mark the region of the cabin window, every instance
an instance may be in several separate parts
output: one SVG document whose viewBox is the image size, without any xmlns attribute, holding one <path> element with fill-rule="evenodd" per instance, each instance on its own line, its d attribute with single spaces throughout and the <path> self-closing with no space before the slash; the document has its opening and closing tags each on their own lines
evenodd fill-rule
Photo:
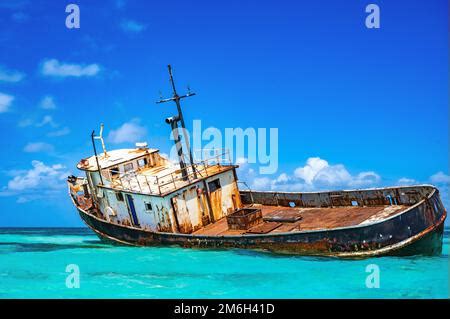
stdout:
<svg viewBox="0 0 450 319">
<path fill-rule="evenodd" d="M 148 158 L 142 158 L 138 160 L 138 164 L 139 168 L 142 168 L 146 166 L 148 162 L 147 159 Z"/>
<path fill-rule="evenodd" d="M 133 169 L 133 163 L 128 163 L 124 165 L 124 171 L 127 172 L 132 171 Z"/>
<path fill-rule="evenodd" d="M 118 167 L 114 167 L 110 169 L 111 178 L 115 178 L 119 176 L 120 172 L 119 173 L 119 169 Z"/>
<path fill-rule="evenodd" d="M 149 202 L 145 202 L 145 207 L 146 211 L 152 211 L 152 204 Z"/>
<path fill-rule="evenodd" d="M 208 187 L 210 192 L 213 192 L 221 188 L 220 179 L 216 179 L 208 183 Z"/>
<path fill-rule="evenodd" d="M 124 197 L 122 193 L 121 192 L 117 192 L 115 193 L 117 201 L 121 201 L 122 202 L 124 201 Z"/>
</svg>

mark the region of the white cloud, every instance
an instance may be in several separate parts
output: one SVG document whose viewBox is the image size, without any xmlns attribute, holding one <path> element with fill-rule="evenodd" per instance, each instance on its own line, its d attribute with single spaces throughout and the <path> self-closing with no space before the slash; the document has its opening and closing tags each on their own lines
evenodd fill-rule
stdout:
<svg viewBox="0 0 450 319">
<path fill-rule="evenodd" d="M 282 173 L 276 180 L 277 183 L 286 183 L 290 181 L 290 177 L 285 173 Z"/>
<path fill-rule="evenodd" d="M 320 186 L 328 186 L 347 185 L 351 182 L 352 178 L 350 174 L 343 165 L 340 164 L 331 166 L 330 167 L 327 162 L 327 166 L 324 167 L 317 171 L 311 183 L 312 184 Z"/>
<path fill-rule="evenodd" d="M 52 132 L 50 132 L 46 135 L 48 136 L 51 137 L 58 137 L 66 135 L 70 133 L 71 132 L 70 128 L 66 127 L 63 128 Z"/>
<path fill-rule="evenodd" d="M 48 125 L 53 126 L 51 127 L 56 127 L 58 126 L 53 120 L 52 116 L 48 115 L 47 115 L 43 117 L 43 118 L 40 122 L 35 124 L 36 127 L 42 127 Z"/>
<path fill-rule="evenodd" d="M 439 172 L 435 174 L 430 177 L 430 181 L 435 184 L 449 184 L 450 182 L 450 176 L 446 174 L 441 171 L 439 171 Z"/>
<path fill-rule="evenodd" d="M 381 179 L 379 175 L 372 171 L 368 171 L 366 172 L 362 172 L 353 177 L 349 184 L 349 186 L 358 187 L 362 187 L 375 186 L 380 183 Z"/>
<path fill-rule="evenodd" d="M 21 72 L 14 70 L 8 70 L 1 66 L 0 67 L 0 83 L 1 81 L 5 82 L 9 82 L 13 83 L 21 81 L 25 76 L 25 74 Z"/>
<path fill-rule="evenodd" d="M 294 175 L 299 178 L 303 179 L 307 184 L 312 184 L 313 180 L 320 171 L 328 166 L 328 162 L 317 157 L 313 157 L 308 159 L 306 165 L 303 167 L 298 168 L 294 171 Z"/>
<path fill-rule="evenodd" d="M 139 125 L 139 119 L 135 119 L 125 123 L 115 130 L 111 130 L 107 138 L 108 141 L 114 144 L 125 143 L 132 143 L 140 141 L 146 136 L 147 132 L 146 128 Z"/>
<path fill-rule="evenodd" d="M 50 115 L 46 115 L 38 122 L 30 118 L 25 118 L 21 120 L 18 122 L 18 126 L 22 128 L 32 126 L 39 127 L 43 127 L 48 125 L 54 128 L 58 127 L 60 125 L 54 121 L 52 116 Z"/>
<path fill-rule="evenodd" d="M 33 190 L 38 191 L 61 189 L 64 185 L 63 181 L 70 174 L 61 164 L 57 164 L 49 166 L 45 165 L 43 162 L 37 161 L 31 161 L 32 168 L 30 169 L 16 172 L 16 176 L 8 182 L 8 184 L 5 194 L 12 195 L 28 193 L 28 192 Z"/>
<path fill-rule="evenodd" d="M 48 110 L 56 109 L 56 105 L 52 96 L 48 95 L 46 96 L 44 96 L 39 104 L 40 108 Z"/>
<path fill-rule="evenodd" d="M 366 171 L 353 175 L 341 164 L 331 165 L 325 160 L 318 157 L 312 157 L 307 159 L 305 166 L 296 168 L 292 175 L 284 173 L 275 178 L 256 176 L 250 174 L 248 170 L 244 172 L 244 176 L 250 179 L 251 188 L 262 190 L 299 191 L 310 191 L 330 189 L 372 187 L 376 186 L 381 182 L 381 177 L 376 173 L 372 171 Z"/>
<path fill-rule="evenodd" d="M 411 185 L 418 184 L 418 182 L 414 179 L 403 177 L 401 178 L 397 181 L 397 184 L 401 186 L 402 185 Z"/>
<path fill-rule="evenodd" d="M 254 179 L 252 183 L 252 188 L 254 188 L 258 190 L 263 190 L 270 189 L 272 184 L 272 180 L 270 178 L 266 177 L 258 177 Z"/>
<path fill-rule="evenodd" d="M 87 65 L 83 64 L 76 64 L 62 63 L 55 59 L 51 59 L 43 62 L 41 70 L 42 74 L 46 76 L 65 77 L 80 77 L 87 76 L 85 77 L 95 76 L 100 70 L 100 66 L 97 64 L 91 64 Z"/>
<path fill-rule="evenodd" d="M 52 152 L 54 149 L 54 147 L 50 144 L 42 142 L 35 142 L 33 143 L 29 143 L 25 146 L 23 150 L 28 153 L 47 152 Z"/>
<path fill-rule="evenodd" d="M 14 97 L 10 95 L 6 94 L 0 92 L 0 113 L 3 113 L 8 111 L 14 99 Z"/>
<path fill-rule="evenodd" d="M 306 166 L 297 168 L 294 172 L 294 176 L 298 179 L 303 180 L 308 185 L 315 187 L 328 187 L 335 186 L 344 187 L 351 186 L 355 187 L 375 185 L 380 181 L 380 176 L 372 171 L 362 172 L 354 176 L 349 173 L 345 166 L 341 164 L 331 165 L 325 160 L 318 157 L 312 157 L 307 160 Z M 286 180 L 286 176 L 283 178 Z"/>
<path fill-rule="evenodd" d="M 138 22 L 131 20 L 123 20 L 120 25 L 121 29 L 126 32 L 135 33 L 139 33 L 145 30 L 146 28 L 146 26 Z"/>
</svg>

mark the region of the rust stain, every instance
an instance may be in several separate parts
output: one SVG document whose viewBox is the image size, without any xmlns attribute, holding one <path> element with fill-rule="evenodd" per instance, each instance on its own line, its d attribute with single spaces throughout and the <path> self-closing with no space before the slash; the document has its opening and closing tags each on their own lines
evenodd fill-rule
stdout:
<svg viewBox="0 0 450 319">
<path fill-rule="evenodd" d="M 235 210 L 237 210 L 243 207 L 240 193 L 236 182 L 234 182 L 233 185 L 233 194 L 232 192 L 233 208 Z"/>
<path fill-rule="evenodd" d="M 221 219 L 223 217 L 222 206 L 222 193 L 221 188 L 218 189 L 210 193 L 211 204 L 213 212 L 214 219 L 217 220 Z"/>
<path fill-rule="evenodd" d="M 157 227 L 158 231 L 165 232 L 171 232 L 173 231 L 173 227 L 169 216 L 169 213 L 166 208 L 162 205 L 161 206 L 155 205 L 157 209 L 158 218 L 159 222 L 158 221 Z"/>
<path fill-rule="evenodd" d="M 189 214 L 189 212 L 186 203 L 186 191 L 179 195 L 172 198 L 174 213 L 176 216 L 178 223 L 178 229 L 180 233 L 188 234 L 192 233 L 193 229 Z"/>
</svg>

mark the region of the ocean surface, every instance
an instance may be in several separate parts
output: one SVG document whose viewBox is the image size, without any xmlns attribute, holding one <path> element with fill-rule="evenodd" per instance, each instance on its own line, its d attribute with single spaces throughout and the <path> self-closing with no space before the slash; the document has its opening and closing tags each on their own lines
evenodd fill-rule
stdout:
<svg viewBox="0 0 450 319">
<path fill-rule="evenodd" d="M 64 228 L 34 229 L 0 229 L 0 298 L 449 298 L 449 228 L 445 229 L 444 250 L 442 256 L 432 257 L 386 257 L 361 260 L 342 260 L 331 258 L 319 258 L 277 255 L 269 253 L 241 250 L 203 250 L 172 247 L 157 248 L 116 246 L 102 243 L 90 230 L 83 228 L 72 229 Z M 379 270 L 379 288 L 367 288 L 366 283 L 367 277 L 374 274 L 373 269 L 375 264 Z M 79 288 L 74 287 L 75 278 L 79 278 Z M 79 276 L 72 272 L 79 268 Z"/>
</svg>

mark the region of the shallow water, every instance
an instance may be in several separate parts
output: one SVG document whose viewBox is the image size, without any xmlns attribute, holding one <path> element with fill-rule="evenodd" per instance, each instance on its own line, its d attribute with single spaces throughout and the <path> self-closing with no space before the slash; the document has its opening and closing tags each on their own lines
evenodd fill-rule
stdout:
<svg viewBox="0 0 450 319">
<path fill-rule="evenodd" d="M 449 228 L 445 229 L 444 249 L 442 256 L 432 257 L 415 256 L 406 258 L 386 257 L 352 261 L 327 258 L 284 256 L 245 250 L 203 250 L 168 247 L 153 248 L 116 246 L 104 244 L 88 229 L 49 228 L 45 229 L 0 229 L 0 298 L 448 298 L 449 292 Z M 366 288 L 366 267 L 371 264 L 377 264 L 380 270 L 380 288 Z M 80 288 L 66 288 L 66 267 L 70 264 L 76 264 L 80 270 Z"/>
</svg>

